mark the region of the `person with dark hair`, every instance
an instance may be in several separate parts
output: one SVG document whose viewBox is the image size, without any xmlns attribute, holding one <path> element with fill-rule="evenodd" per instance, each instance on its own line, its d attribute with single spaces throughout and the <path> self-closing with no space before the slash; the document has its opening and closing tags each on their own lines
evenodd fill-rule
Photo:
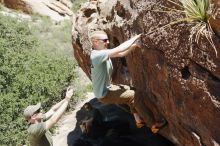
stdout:
<svg viewBox="0 0 220 146">
<path fill-rule="evenodd" d="M 99 136 L 104 134 L 105 129 L 104 122 L 104 117 L 100 111 L 100 110 L 94 107 L 88 102 L 84 104 L 83 107 L 87 112 L 87 117 L 81 121 L 80 126 L 82 133 L 88 134 L 87 135 L 90 137 L 94 138 L 98 138 Z"/>
<path fill-rule="evenodd" d="M 104 117 L 100 110 L 92 106 L 91 103 L 88 102 L 83 105 L 84 108 L 87 112 L 89 117 L 87 118 L 92 118 L 94 122 L 98 125 L 102 125 L 103 123 Z"/>
<path fill-rule="evenodd" d="M 82 120 L 80 126 L 82 133 L 91 138 L 96 139 L 103 137 L 106 135 L 112 135 L 125 134 L 130 132 L 130 129 L 129 122 L 121 119 L 118 119 L 104 120 L 104 117 L 99 109 L 94 107 L 88 102 L 83 105 L 84 109 L 87 111 L 88 115 L 89 116 L 85 118 L 87 119 Z"/>
</svg>

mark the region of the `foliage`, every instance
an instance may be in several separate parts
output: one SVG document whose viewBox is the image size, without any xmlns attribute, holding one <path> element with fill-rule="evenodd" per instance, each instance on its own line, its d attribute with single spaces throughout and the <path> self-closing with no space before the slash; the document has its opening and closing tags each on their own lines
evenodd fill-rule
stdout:
<svg viewBox="0 0 220 146">
<path fill-rule="evenodd" d="M 181 3 L 183 8 L 184 8 L 184 12 L 186 16 L 186 18 L 182 20 L 188 22 L 194 22 L 195 24 L 195 25 L 191 30 L 191 35 L 190 39 L 192 43 L 193 39 L 198 43 L 199 40 L 201 36 L 205 36 L 212 46 L 217 56 L 217 51 L 212 39 L 212 36 L 213 32 L 211 27 L 208 21 L 208 13 L 207 15 L 208 10 L 210 7 L 210 0 L 180 0 Z"/>
<path fill-rule="evenodd" d="M 34 36 L 37 36 L 38 39 L 41 43 L 39 48 L 37 49 L 45 50 L 46 47 L 48 52 L 52 52 L 58 54 L 62 54 L 66 56 L 68 56 L 72 58 L 72 53 L 71 36 L 71 21 L 66 21 L 68 20 L 59 23 L 59 24 L 54 25 L 52 21 L 47 17 L 43 17 L 35 16 L 35 21 L 39 23 L 34 23 L 30 24 L 31 31 Z"/>
<path fill-rule="evenodd" d="M 77 100 L 78 101 L 79 101 L 83 98 L 85 98 L 85 93 L 93 91 L 92 90 L 92 85 L 89 81 L 89 83 L 86 83 L 86 81 L 79 78 L 78 77 L 75 81 L 78 83 L 76 84 L 74 84 L 74 88 L 77 89 L 76 95 L 75 96 Z"/>
<path fill-rule="evenodd" d="M 35 104 L 38 102 L 44 102 L 43 107 L 49 107 L 55 101 L 61 100 L 60 94 L 75 77 L 75 63 L 71 58 L 56 52 L 48 51 L 46 45 L 43 49 L 39 40 L 35 37 L 33 35 L 28 26 L 27 22 L 19 22 L 15 19 L 0 15 L 0 86 L 0 124 L 0 137 L 1 145 L 20 145 L 24 144 L 27 136 L 26 129 L 26 123 L 23 117 L 23 110 L 30 104 Z"/>
<path fill-rule="evenodd" d="M 181 0 L 181 2 L 185 10 L 186 16 L 193 21 L 197 20 L 198 21 L 202 21 L 207 22 L 207 13 L 209 6 L 210 3 L 209 0 Z"/>
<path fill-rule="evenodd" d="M 208 16 L 208 12 L 210 9 L 210 0 L 178 0 L 178 2 L 176 2 L 173 0 L 169 0 L 167 1 L 179 7 L 179 9 L 164 7 L 164 6 L 162 7 L 168 9 L 168 11 L 157 11 L 160 12 L 167 12 L 173 14 L 184 14 L 185 16 L 184 18 L 180 18 L 162 27 L 167 27 L 178 23 L 183 22 L 193 23 L 194 25 L 191 29 L 190 34 L 191 32 L 190 38 L 191 44 L 194 40 L 197 44 L 198 43 L 201 36 L 205 36 L 205 37 L 209 42 L 213 48 L 215 52 L 215 53 L 217 57 L 217 51 L 212 39 L 212 36 L 214 33 L 209 23 Z M 191 54 L 192 52 L 192 47 L 191 49 Z"/>
</svg>

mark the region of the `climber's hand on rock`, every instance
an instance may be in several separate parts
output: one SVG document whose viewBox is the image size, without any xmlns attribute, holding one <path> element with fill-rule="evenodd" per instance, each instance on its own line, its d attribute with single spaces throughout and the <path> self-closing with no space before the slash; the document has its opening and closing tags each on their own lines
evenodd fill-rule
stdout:
<svg viewBox="0 0 220 146">
<path fill-rule="evenodd" d="M 137 48 L 141 48 L 142 47 L 142 43 L 141 38 L 138 38 L 134 43 L 132 46 Z"/>
</svg>

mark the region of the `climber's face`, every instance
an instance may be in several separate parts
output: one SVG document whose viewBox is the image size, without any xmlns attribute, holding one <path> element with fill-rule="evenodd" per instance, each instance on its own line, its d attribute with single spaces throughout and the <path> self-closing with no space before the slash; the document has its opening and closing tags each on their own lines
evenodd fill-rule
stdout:
<svg viewBox="0 0 220 146">
<path fill-rule="evenodd" d="M 93 48 L 97 50 L 107 49 L 109 44 L 109 40 L 107 35 L 105 34 L 97 34 L 92 40 Z"/>
</svg>

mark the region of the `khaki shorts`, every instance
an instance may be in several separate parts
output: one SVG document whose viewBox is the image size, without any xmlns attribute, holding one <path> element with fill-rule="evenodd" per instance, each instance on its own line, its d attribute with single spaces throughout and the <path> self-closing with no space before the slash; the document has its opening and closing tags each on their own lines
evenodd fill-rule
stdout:
<svg viewBox="0 0 220 146">
<path fill-rule="evenodd" d="M 134 99 L 135 91 L 130 89 L 130 87 L 126 85 L 111 85 L 111 87 L 110 87 L 108 92 L 107 95 L 99 99 L 100 102 L 108 104 L 125 104 L 129 106 L 132 113 L 136 113 L 136 111 L 134 107 Z"/>
</svg>

